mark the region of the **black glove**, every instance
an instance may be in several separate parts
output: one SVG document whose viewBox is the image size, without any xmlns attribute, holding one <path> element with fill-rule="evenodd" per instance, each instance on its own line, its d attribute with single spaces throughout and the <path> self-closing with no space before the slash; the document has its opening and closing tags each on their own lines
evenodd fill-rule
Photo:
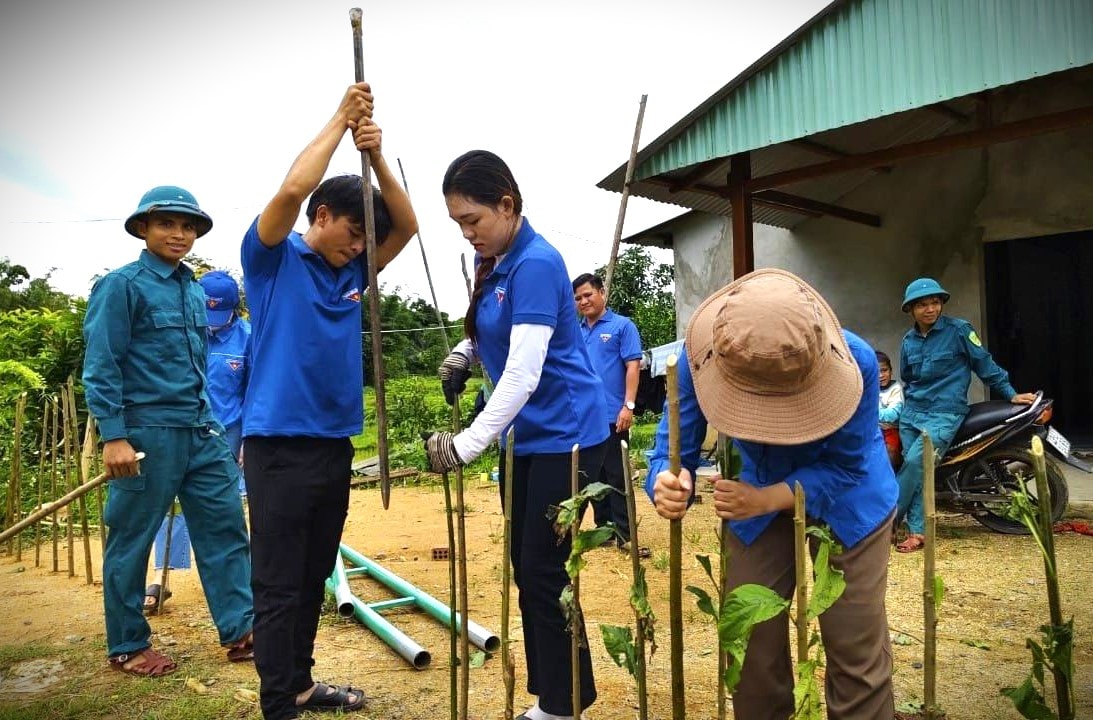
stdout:
<svg viewBox="0 0 1093 720">
<path fill-rule="evenodd" d="M 422 433 L 426 452 L 430 467 L 434 472 L 443 473 L 463 464 L 455 449 L 453 441 L 454 436 L 451 432 L 441 431 L 432 433 Z"/>
<path fill-rule="evenodd" d="M 444 395 L 448 405 L 455 405 L 457 395 L 465 390 L 467 380 L 470 375 L 470 363 L 468 358 L 460 352 L 453 351 L 447 356 L 438 369 L 438 374 L 441 381 Z"/>
</svg>

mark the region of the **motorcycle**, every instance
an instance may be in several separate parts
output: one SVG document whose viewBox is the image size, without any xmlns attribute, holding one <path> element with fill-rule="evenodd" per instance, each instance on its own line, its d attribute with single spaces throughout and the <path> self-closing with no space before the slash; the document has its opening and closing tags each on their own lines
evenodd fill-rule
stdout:
<svg viewBox="0 0 1093 720">
<path fill-rule="evenodd" d="M 1006 516 L 1010 495 L 1023 486 L 1034 502 L 1038 502 L 1030 444 L 1032 436 L 1039 436 L 1044 441 L 1047 476 L 1053 522 L 1061 518 L 1068 505 L 1068 485 L 1056 458 L 1089 472 L 1093 471 L 1089 466 L 1071 455 L 1070 444 L 1062 434 L 1048 425 L 1052 415 L 1053 400 L 1044 397 L 1039 391 L 1032 405 L 1020 405 L 1002 401 L 987 401 L 973 404 L 949 447 L 937 465 L 935 479 L 935 496 L 938 508 L 968 514 L 993 531 L 1011 534 L 1027 534 L 1028 530 L 1022 523 Z"/>
</svg>

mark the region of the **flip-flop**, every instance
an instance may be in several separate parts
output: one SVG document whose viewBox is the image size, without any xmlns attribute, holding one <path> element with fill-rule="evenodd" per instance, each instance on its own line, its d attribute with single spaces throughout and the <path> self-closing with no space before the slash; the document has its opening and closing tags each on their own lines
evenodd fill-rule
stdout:
<svg viewBox="0 0 1093 720">
<path fill-rule="evenodd" d="M 156 651 L 149 647 L 134 653 L 122 654 L 108 658 L 111 668 L 120 672 L 140 677 L 161 677 L 173 673 L 177 668 L 177 664 L 169 657 Z M 139 657 L 144 661 L 135 666 L 125 667 L 126 663 Z"/>
<path fill-rule="evenodd" d="M 366 697 L 363 691 L 349 686 L 332 686 L 319 682 L 307 701 L 296 706 L 298 710 L 329 711 L 341 711 L 346 712 L 359 710 L 363 708 L 366 701 Z M 348 699 L 350 694 L 358 696 L 354 703 Z"/>
<path fill-rule="evenodd" d="M 896 545 L 896 551 L 900 553 L 909 553 L 918 551 L 923 549 L 925 545 L 925 539 L 923 535 L 911 533 L 900 543 Z"/>
<path fill-rule="evenodd" d="M 143 605 L 143 610 L 144 614 L 155 614 L 159 609 L 161 600 L 160 595 L 161 585 L 157 583 L 147 586 L 145 593 L 145 601 Z M 172 597 L 173 592 L 169 589 L 163 593 L 162 602 Z M 152 598 L 153 602 L 147 602 L 148 598 Z"/>
<path fill-rule="evenodd" d="M 243 638 L 235 643 L 223 646 L 227 651 L 227 657 L 230 662 L 244 662 L 254 660 L 253 639 L 253 632 L 248 632 Z"/>
</svg>

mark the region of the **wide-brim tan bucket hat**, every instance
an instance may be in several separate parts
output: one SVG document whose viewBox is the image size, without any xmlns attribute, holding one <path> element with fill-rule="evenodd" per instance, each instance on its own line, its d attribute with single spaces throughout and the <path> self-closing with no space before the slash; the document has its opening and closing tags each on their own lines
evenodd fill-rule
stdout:
<svg viewBox="0 0 1093 720">
<path fill-rule="evenodd" d="M 686 331 L 686 346 L 698 402 L 707 420 L 719 431 L 733 438 L 775 445 L 794 445 L 814 441 L 832 434 L 849 420 L 861 401 L 863 378 L 843 335 L 837 317 L 824 299 L 808 284 L 790 272 L 774 268 L 757 270 L 740 278 L 711 295 L 696 310 Z"/>
</svg>

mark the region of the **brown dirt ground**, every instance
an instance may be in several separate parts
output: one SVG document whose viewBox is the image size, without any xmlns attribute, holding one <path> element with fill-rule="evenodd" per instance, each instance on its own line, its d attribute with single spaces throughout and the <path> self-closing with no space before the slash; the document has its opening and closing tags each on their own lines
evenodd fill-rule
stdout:
<svg viewBox="0 0 1093 720">
<path fill-rule="evenodd" d="M 998 688 L 1021 683 L 1029 669 L 1029 655 L 1024 643 L 1048 617 L 1042 564 L 1030 538 L 991 534 L 965 518 L 947 517 L 939 522 L 938 570 L 947 587 L 939 622 L 937 698 L 950 717 L 977 720 L 1018 717 Z M 402 610 L 387 617 L 432 653 L 432 666 L 417 672 L 361 625 L 325 614 L 318 637 L 316 677 L 363 686 L 372 699 L 361 718 L 435 719 L 448 716 L 448 635 L 441 625 L 419 611 Z M 60 573 L 52 574 L 49 547 L 43 547 L 42 567 L 35 567 L 33 547 L 17 563 L 11 555 L 0 556 L 0 645 L 88 643 L 102 647 L 101 588 L 84 582 L 82 545 L 76 547 L 77 577 L 68 578 L 63 550 Z M 431 560 L 431 549 L 447 545 L 442 491 L 438 486 L 395 486 L 389 511 L 384 512 L 376 489 L 355 489 L 344 537 L 348 544 L 440 599 L 447 600 L 447 563 Z M 637 717 L 633 681 L 608 658 L 596 628 L 600 623 L 631 624 L 632 615 L 628 605 L 629 559 L 613 549 L 590 552 L 588 568 L 581 576 L 581 600 L 589 624 L 599 699 L 585 715 L 592 720 L 620 720 Z M 467 522 L 471 618 L 497 633 L 500 629 L 501 517 L 496 486 L 475 476 L 469 483 Z M 1093 717 L 1093 644 L 1089 641 L 1093 610 L 1089 581 L 1093 576 L 1093 538 L 1067 533 L 1056 537 L 1065 615 L 1075 618 L 1077 717 Z M 161 616 L 152 619 L 155 645 L 175 655 L 185 674 L 187 658 L 205 655 L 214 662 L 220 655 L 195 571 L 173 573 L 174 596 Z M 641 543 L 653 548 L 654 558 L 645 561 L 661 646 L 650 662 L 650 718 L 670 718 L 667 583 L 667 524 L 656 517 L 648 503 L 639 501 Z M 716 717 L 714 628 L 685 591 L 684 608 L 688 717 Z M 891 553 L 888 600 L 892 632 L 922 639 L 921 554 L 902 555 Z M 715 521 L 708 501 L 695 506 L 684 524 L 684 584 L 708 585 L 694 555 L 716 553 Z M 502 717 L 503 691 L 499 656 L 471 671 L 470 717 L 495 720 Z M 922 698 L 921 642 L 893 646 L 897 706 Z M 258 688 L 252 665 L 216 663 L 219 691 L 230 693 L 237 687 Z M 67 670 L 93 676 L 97 687 L 131 681 L 103 665 Z M 390 597 L 390 592 L 368 580 L 352 580 L 356 593 L 367 601 Z M 526 706 L 522 652 L 516 641 L 517 713 Z M 94 545 L 95 577 L 99 578 L 99 548 Z M 12 699 L 0 684 L 0 707 Z M 513 615 L 514 638 L 520 638 L 518 614 Z M 234 717 L 259 718 L 257 709 Z"/>
</svg>

